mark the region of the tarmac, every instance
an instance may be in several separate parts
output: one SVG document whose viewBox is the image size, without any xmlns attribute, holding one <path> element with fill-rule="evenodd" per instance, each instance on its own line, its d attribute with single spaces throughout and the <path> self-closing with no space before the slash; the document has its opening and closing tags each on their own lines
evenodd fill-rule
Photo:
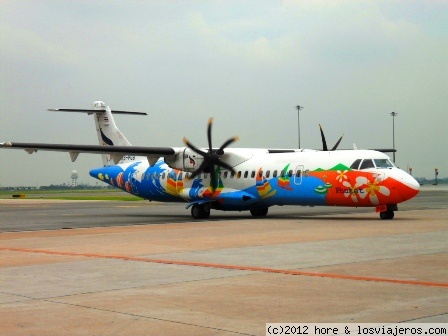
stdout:
<svg viewBox="0 0 448 336">
<path fill-rule="evenodd" d="M 43 200 L 0 200 L 0 330 L 3 335 L 264 335 L 266 323 L 360 323 L 367 322 L 390 323 L 448 323 L 448 189 L 423 189 L 419 196 L 402 206 L 393 220 L 380 220 L 372 209 L 308 208 L 285 207 L 273 209 L 266 218 L 255 219 L 246 214 L 213 212 L 211 220 L 194 222 L 182 205 L 149 204 L 145 202 L 63 202 Z"/>
</svg>

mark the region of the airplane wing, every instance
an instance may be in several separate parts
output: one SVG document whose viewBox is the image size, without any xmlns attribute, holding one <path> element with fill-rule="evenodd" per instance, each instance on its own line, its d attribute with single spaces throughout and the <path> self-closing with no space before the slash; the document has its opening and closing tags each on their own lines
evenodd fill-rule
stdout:
<svg viewBox="0 0 448 336">
<path fill-rule="evenodd" d="M 398 151 L 395 149 L 370 149 L 372 150 L 381 152 L 385 153 L 396 152 Z"/>
<path fill-rule="evenodd" d="M 2 142 L 4 143 L 0 143 L 0 148 L 13 149 L 23 149 L 30 154 L 39 151 L 37 150 L 48 151 L 57 151 L 70 153 L 71 160 L 74 162 L 80 153 L 103 154 L 108 154 L 112 156 L 115 163 L 118 163 L 123 156 L 135 155 L 136 156 L 147 156 L 149 161 L 153 163 L 160 157 L 174 155 L 177 153 L 175 149 L 171 147 L 151 147 L 129 146 L 113 146 L 91 145 L 54 144 L 37 143 Z"/>
</svg>

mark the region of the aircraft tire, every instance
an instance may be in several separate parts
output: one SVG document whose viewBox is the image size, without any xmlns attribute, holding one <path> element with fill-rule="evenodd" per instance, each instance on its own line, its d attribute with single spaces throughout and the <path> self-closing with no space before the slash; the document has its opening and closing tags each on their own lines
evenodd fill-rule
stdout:
<svg viewBox="0 0 448 336">
<path fill-rule="evenodd" d="M 394 218 L 394 211 L 389 210 L 387 211 L 381 212 L 380 214 L 380 218 L 384 220 L 389 220 Z"/>
<path fill-rule="evenodd" d="M 267 207 L 265 208 L 255 208 L 250 210 L 251 215 L 255 217 L 262 217 L 266 216 L 268 212 L 268 208 Z"/>
<path fill-rule="evenodd" d="M 204 219 L 209 218 L 210 214 L 210 208 L 208 205 L 204 204 L 195 204 L 192 206 L 191 213 L 192 217 L 195 219 Z"/>
<path fill-rule="evenodd" d="M 191 209 L 191 214 L 194 219 L 201 219 L 202 217 L 201 218 L 202 213 L 201 208 L 198 204 L 194 204 Z"/>
<path fill-rule="evenodd" d="M 202 209 L 203 207 L 202 218 L 203 219 L 208 219 L 210 216 L 210 204 L 203 204 Z"/>
</svg>

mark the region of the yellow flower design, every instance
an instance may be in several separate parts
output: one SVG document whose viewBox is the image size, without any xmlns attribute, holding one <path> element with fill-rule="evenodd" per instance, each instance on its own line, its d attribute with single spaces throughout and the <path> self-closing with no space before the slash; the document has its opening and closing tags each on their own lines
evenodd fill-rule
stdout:
<svg viewBox="0 0 448 336">
<path fill-rule="evenodd" d="M 383 195 L 388 196 L 390 195 L 390 191 L 387 187 L 379 185 L 379 181 L 376 177 L 371 183 L 369 180 L 365 179 L 367 181 L 363 184 L 366 184 L 366 188 L 363 189 L 364 193 L 360 194 L 361 198 L 365 198 L 368 194 L 370 200 L 373 205 L 378 205 L 379 203 L 377 193 L 379 193 Z"/>
<path fill-rule="evenodd" d="M 337 169 L 338 176 L 336 178 L 338 182 L 341 182 L 347 179 L 346 172 L 347 174 L 347 170 L 342 171 L 338 170 Z"/>
</svg>

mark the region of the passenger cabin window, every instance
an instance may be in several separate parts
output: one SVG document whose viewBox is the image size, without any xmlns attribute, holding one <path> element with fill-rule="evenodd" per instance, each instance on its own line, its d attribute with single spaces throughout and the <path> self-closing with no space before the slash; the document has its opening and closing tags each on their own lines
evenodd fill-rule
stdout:
<svg viewBox="0 0 448 336">
<path fill-rule="evenodd" d="M 360 167 L 360 169 L 364 169 L 373 168 L 375 167 L 372 160 L 370 159 L 364 159 Z"/>
<path fill-rule="evenodd" d="M 266 178 L 269 178 L 270 176 L 270 170 L 267 170 L 266 173 Z"/>
<path fill-rule="evenodd" d="M 244 174 L 244 178 L 247 178 L 248 176 L 248 171 L 245 171 Z"/>
<path fill-rule="evenodd" d="M 274 170 L 273 174 L 273 178 L 276 178 L 277 176 L 277 170 Z"/>
<path fill-rule="evenodd" d="M 255 171 L 252 171 L 251 174 L 251 178 L 254 178 L 255 176 Z"/>
<path fill-rule="evenodd" d="M 355 162 L 354 161 L 350 167 L 352 169 L 358 169 L 359 167 L 360 162 L 362 161 L 361 159 L 357 159 Z"/>
</svg>

